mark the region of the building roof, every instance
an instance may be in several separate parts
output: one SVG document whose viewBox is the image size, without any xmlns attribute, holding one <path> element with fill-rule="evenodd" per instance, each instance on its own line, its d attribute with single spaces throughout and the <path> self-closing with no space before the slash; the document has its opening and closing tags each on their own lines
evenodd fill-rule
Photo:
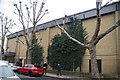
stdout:
<svg viewBox="0 0 120 80">
<path fill-rule="evenodd" d="M 96 17 L 96 8 L 89 10 L 75 14 L 68 16 L 69 17 L 75 17 L 75 18 L 83 20 L 91 18 Z M 102 8 L 100 13 L 102 14 L 100 15 L 104 15 L 108 14 L 116 12 L 114 11 L 119 11 L 120 9 L 120 2 L 117 1 L 117 2 L 112 3 L 106 6 L 105 6 Z M 44 29 L 56 26 L 55 22 L 54 21 L 54 20 L 41 24 L 37 25 L 36 31 L 44 30 Z M 22 29 L 21 31 L 8 35 L 7 34 L 7 39 L 10 39 L 18 36 L 22 36 L 24 33 Z M 62 25 L 63 23 L 64 17 L 60 18 L 55 20 L 57 21 L 59 25 Z M 32 28 L 29 28 L 29 30 L 30 32 Z M 68 21 L 67 24 L 69 21 L 68 19 Z"/>
</svg>

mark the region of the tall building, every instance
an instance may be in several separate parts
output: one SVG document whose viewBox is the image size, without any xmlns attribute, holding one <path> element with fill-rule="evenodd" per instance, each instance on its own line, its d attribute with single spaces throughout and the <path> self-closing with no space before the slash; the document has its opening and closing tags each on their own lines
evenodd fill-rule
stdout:
<svg viewBox="0 0 120 80">
<path fill-rule="evenodd" d="M 120 29 L 119 27 L 116 29 L 101 40 L 99 42 L 97 45 L 96 50 L 97 50 L 96 53 L 97 60 L 100 73 L 109 74 L 116 74 L 120 72 L 120 36 Z M 10 62 L 18 61 L 21 56 L 25 62 L 26 56 L 26 49 L 25 40 L 23 36 L 23 31 L 20 31 L 15 33 L 7 36 L 7 48 L 8 55 L 5 56 L 6 60 L 10 60 Z M 36 31 L 37 36 L 38 40 L 42 39 L 41 44 L 43 47 L 44 51 L 43 55 L 44 57 L 44 61 L 47 61 L 48 51 L 48 47 L 51 42 L 52 38 L 57 34 L 60 34 L 61 32 L 59 28 L 54 25 L 56 25 L 54 21 L 49 21 L 49 22 L 38 25 Z M 115 2 L 106 6 L 101 9 L 101 29 L 100 33 L 102 33 L 115 24 L 120 18 L 120 2 Z M 74 17 L 78 18 L 76 19 L 81 19 L 83 23 L 83 25 L 88 33 L 89 37 L 88 36 L 88 40 L 90 40 L 92 36 L 96 26 L 96 9 L 93 9 L 86 11 L 72 15 L 69 16 Z M 87 73 L 87 72 L 91 72 L 90 63 L 91 62 L 89 54 L 87 50 L 86 49 L 86 54 L 84 55 L 83 62 L 81 69 L 81 71 Z M 62 22 L 64 18 L 61 18 L 57 19 L 57 21 L 61 26 L 61 27 L 63 26 Z M 11 56 L 10 57 L 9 52 L 14 52 L 15 54 Z M 18 40 L 19 38 L 19 42 Z"/>
</svg>

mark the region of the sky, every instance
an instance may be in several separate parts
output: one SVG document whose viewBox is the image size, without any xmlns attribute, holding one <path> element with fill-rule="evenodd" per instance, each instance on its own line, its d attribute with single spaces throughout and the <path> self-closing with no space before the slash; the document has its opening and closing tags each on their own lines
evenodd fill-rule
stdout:
<svg viewBox="0 0 120 80">
<path fill-rule="evenodd" d="M 64 15 L 70 15 L 85 11 L 91 9 L 95 8 L 96 6 L 96 0 L 46 0 L 46 3 L 44 8 L 47 9 L 48 9 L 49 13 L 45 15 L 42 19 L 39 24 L 43 23 L 59 18 L 64 17 Z M 18 17 L 17 19 L 15 13 L 14 15 L 15 9 L 16 8 L 12 5 L 15 3 L 18 3 L 20 0 L 0 0 L 0 12 L 4 13 L 4 14 L 13 20 L 17 23 L 18 23 Z M 12 31 L 13 33 L 20 30 L 19 28 L 14 28 Z M 111 0 L 103 0 L 102 5 L 103 5 L 109 1 Z M 112 2 L 116 1 L 118 0 L 112 0 Z M 43 0 L 39 0 L 37 1 L 41 1 Z M 26 0 L 21 0 L 23 1 L 24 1 Z"/>
</svg>

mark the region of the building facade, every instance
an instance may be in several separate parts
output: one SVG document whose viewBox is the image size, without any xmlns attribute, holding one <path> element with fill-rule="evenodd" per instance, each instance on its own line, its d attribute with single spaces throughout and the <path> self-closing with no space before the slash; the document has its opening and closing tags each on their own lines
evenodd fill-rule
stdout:
<svg viewBox="0 0 120 80">
<path fill-rule="evenodd" d="M 97 45 L 96 50 L 97 50 L 96 53 L 98 65 L 100 73 L 107 74 L 116 74 L 120 72 L 120 52 L 120 29 L 119 27 L 116 29 L 101 40 L 99 42 Z M 15 52 L 16 54 L 11 57 L 12 56 L 6 55 L 5 58 L 6 60 L 10 60 L 10 62 L 14 62 L 18 61 L 21 56 L 25 64 L 26 54 L 26 47 L 25 40 L 23 36 L 23 31 L 19 31 L 19 32 L 14 33 L 7 36 L 7 52 Z M 36 28 L 36 33 L 38 40 L 43 39 L 41 40 L 41 44 L 43 47 L 44 52 L 43 55 L 44 61 L 47 62 L 48 51 L 48 47 L 51 43 L 52 38 L 56 35 L 61 33 L 61 31 L 58 27 L 54 26 L 56 25 L 54 21 L 49 21 L 49 22 L 38 25 L 37 30 Z M 120 2 L 114 2 L 102 8 L 100 12 L 101 14 L 101 28 L 100 33 L 102 33 L 115 24 L 120 18 Z M 96 25 L 96 9 L 92 9 L 87 11 L 86 11 L 72 15 L 69 16 L 72 17 L 76 17 L 77 19 L 81 19 L 84 27 L 85 27 L 88 34 L 89 35 L 88 40 L 90 40 L 94 32 Z M 87 50 L 86 49 L 86 54 L 84 55 L 83 62 L 81 69 L 81 72 L 85 72 L 86 73 L 91 72 L 90 63 L 91 62 L 89 54 Z M 64 18 L 61 18 L 57 19 L 57 21 L 62 27 L 62 22 Z"/>
</svg>

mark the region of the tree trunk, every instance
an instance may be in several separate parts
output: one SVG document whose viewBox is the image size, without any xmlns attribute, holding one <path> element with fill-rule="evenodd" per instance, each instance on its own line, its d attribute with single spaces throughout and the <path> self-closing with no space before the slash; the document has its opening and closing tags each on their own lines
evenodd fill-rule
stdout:
<svg viewBox="0 0 120 80">
<path fill-rule="evenodd" d="M 4 48 L 5 36 L 2 36 L 1 47 L 1 53 L 4 54 Z"/>
<path fill-rule="evenodd" d="M 30 38 L 25 40 L 28 42 L 27 45 L 26 60 L 26 63 L 29 64 L 31 64 L 32 60 L 31 62 L 32 56 L 32 50 L 33 44 L 32 43 L 34 34 L 35 35 L 34 31 L 33 33 L 30 33 Z"/>
<path fill-rule="evenodd" d="M 26 54 L 26 62 L 27 64 L 31 64 L 31 60 L 32 52 L 32 48 L 31 50 L 28 46 Z"/>
<path fill-rule="evenodd" d="M 100 74 L 99 74 L 97 62 L 96 57 L 96 48 L 95 47 L 97 46 L 93 45 L 89 47 L 89 51 L 91 59 L 91 68 L 92 78 L 96 78 L 98 80 L 100 79 Z"/>
<path fill-rule="evenodd" d="M 0 60 L 4 59 L 3 58 L 4 52 L 4 44 L 5 40 L 4 42 L 5 38 L 6 37 L 2 36 L 1 45 L 1 49 Z"/>
</svg>

